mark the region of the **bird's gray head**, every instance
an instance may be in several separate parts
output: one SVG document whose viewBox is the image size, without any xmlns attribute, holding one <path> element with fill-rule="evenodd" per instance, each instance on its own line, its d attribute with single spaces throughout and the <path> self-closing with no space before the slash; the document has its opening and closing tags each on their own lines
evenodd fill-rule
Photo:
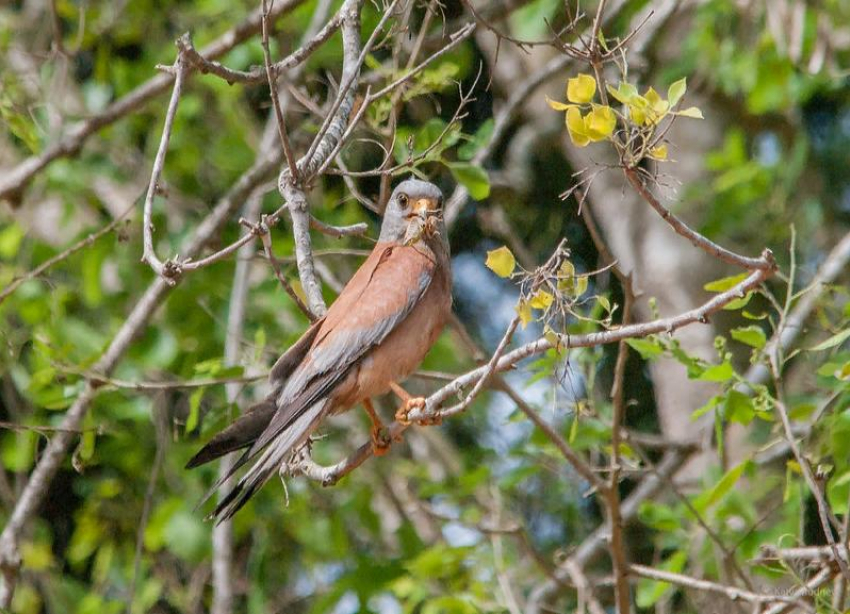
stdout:
<svg viewBox="0 0 850 614">
<path fill-rule="evenodd" d="M 410 178 L 400 183 L 394 190 L 385 210 L 379 238 L 379 242 L 390 242 L 401 243 L 409 241 L 411 236 L 419 234 L 429 217 L 436 218 L 436 228 L 443 241 L 445 241 L 445 230 L 442 217 L 443 195 L 439 188 L 431 183 Z"/>
</svg>

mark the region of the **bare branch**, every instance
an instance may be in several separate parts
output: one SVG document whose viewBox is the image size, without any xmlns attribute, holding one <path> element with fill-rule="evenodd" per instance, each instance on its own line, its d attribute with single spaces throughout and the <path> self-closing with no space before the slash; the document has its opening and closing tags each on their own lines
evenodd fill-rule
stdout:
<svg viewBox="0 0 850 614">
<path fill-rule="evenodd" d="M 576 471 L 583 478 L 599 492 L 604 494 L 608 487 L 587 462 L 579 454 L 575 452 L 566 440 L 551 426 L 510 386 L 500 377 L 496 383 L 497 389 L 505 393 L 516 405 L 548 438 Z"/>
<path fill-rule="evenodd" d="M 665 332 L 669 334 L 678 329 L 694 323 L 707 321 L 708 317 L 732 301 L 757 287 L 774 273 L 772 269 L 760 268 L 753 271 L 748 277 L 726 292 L 720 293 L 699 307 L 676 316 L 579 336 L 561 335 L 556 342 L 561 349 L 596 346 Z M 490 372 L 490 365 L 484 365 L 460 376 L 428 397 L 423 409 L 413 409 L 409 414 L 410 422 L 427 422 L 438 421 L 459 413 L 465 409 L 463 402 L 441 410 L 441 404 L 467 387 L 475 384 Z M 330 467 L 319 467 L 307 456 L 296 463 L 295 470 L 325 485 L 332 485 L 359 466 L 373 454 L 372 444 L 368 441 L 345 459 Z M 556 347 L 548 338 L 541 338 L 505 354 L 496 362 L 495 371 L 500 372 L 508 369 L 524 359 Z M 407 426 L 394 421 L 389 427 L 389 435 L 394 439 L 401 436 Z M 621 513 L 626 519 L 626 512 L 622 508 Z M 771 258 L 766 252 L 764 258 Z"/>
<path fill-rule="evenodd" d="M 156 255 L 153 244 L 153 236 L 154 228 L 152 220 L 152 210 L 154 198 L 160 190 L 159 182 L 163 171 L 165 159 L 184 81 L 187 74 L 187 65 L 182 53 L 178 52 L 176 61 L 169 71 L 175 74 L 174 84 L 166 115 L 160 142 L 154 162 L 143 208 L 143 238 L 144 246 L 142 261 L 147 263 L 158 275 L 165 278 L 171 285 L 175 284 L 174 278 L 181 272 L 172 261 L 162 262 Z"/>
<path fill-rule="evenodd" d="M 660 203 L 647 187 L 639 175 L 639 170 L 635 168 L 624 167 L 624 172 L 631 185 L 642 197 L 673 229 L 676 233 L 690 241 L 693 245 L 720 260 L 749 270 L 775 267 L 772 258 L 766 258 L 764 254 L 759 258 L 753 258 L 739 255 L 715 243 L 692 229 Z"/>
<path fill-rule="evenodd" d="M 316 276 L 312 253 L 312 242 L 309 231 L 310 223 L 309 207 L 301 182 L 309 179 L 331 154 L 344 133 L 353 104 L 357 80 L 363 59 L 360 46 L 360 10 L 363 0 L 347 0 L 339 11 L 342 21 L 343 49 L 343 66 L 340 90 L 326 121 L 309 150 L 297 163 L 298 181 L 286 170 L 280 174 L 278 184 L 279 190 L 287 204 L 292 220 L 296 256 L 300 280 L 311 312 L 318 316 L 324 315 L 327 310 Z M 388 9 L 369 41 L 374 39 L 390 11 Z"/>
<path fill-rule="evenodd" d="M 794 344 L 804 330 L 805 323 L 816 308 L 820 299 L 840 274 L 846 271 L 850 258 L 850 233 L 846 233 L 842 238 L 832 249 L 823 261 L 814 277 L 809 285 L 810 290 L 805 292 L 791 311 L 784 319 L 782 328 L 769 340 L 764 349 L 764 353 L 768 356 L 777 351 L 783 353 Z M 766 382 L 770 376 L 770 368 L 765 364 L 760 362 L 751 366 L 743 378 L 754 384 L 761 384 Z"/>
<path fill-rule="evenodd" d="M 758 604 L 769 604 L 780 602 L 799 607 L 803 605 L 796 599 L 778 594 L 762 594 L 705 580 L 695 578 L 681 574 L 656 569 L 642 565 L 631 564 L 628 569 L 633 574 L 650 579 L 673 584 L 702 591 L 720 594 L 733 601 L 742 600 Z"/>
<path fill-rule="evenodd" d="M 625 372 L 629 348 L 625 340 L 620 340 L 615 364 L 613 384 L 611 393 L 613 414 L 612 419 L 612 434 L 611 439 L 612 451 L 609 464 L 610 470 L 609 483 L 603 497 L 607 510 L 609 532 L 610 536 L 609 540 L 615 583 L 615 596 L 617 607 L 616 611 L 621 614 L 627 614 L 631 611 L 630 602 L 630 593 L 627 574 L 628 570 L 620 509 L 619 479 L 620 473 L 622 430 L 625 414 Z M 630 277 L 626 277 L 623 285 L 624 299 L 622 325 L 629 325 L 634 295 Z M 601 9 L 604 2 L 600 2 L 600 8 L 596 19 L 597 29 L 601 13 Z"/>
<path fill-rule="evenodd" d="M 303 302 L 301 298 L 295 291 L 282 272 L 277 259 L 274 254 L 272 249 L 270 232 L 267 231 L 260 235 L 266 257 L 271 265 L 276 277 L 285 291 L 290 297 L 302 313 L 306 315 L 311 322 L 314 322 L 317 318 Z"/>
<path fill-rule="evenodd" d="M 360 236 L 364 234 L 368 231 L 368 224 L 362 222 L 346 226 L 333 226 L 325 223 L 312 215 L 310 218 L 310 227 L 315 230 L 323 234 L 336 238 L 340 238 L 350 236 Z"/>
<path fill-rule="evenodd" d="M 569 568 L 570 562 L 581 570 L 605 551 L 608 543 L 607 528 L 603 525 L 598 528 L 580 544 L 573 554 L 554 571 L 554 578 L 549 578 L 532 590 L 529 596 L 527 610 L 528 614 L 540 614 L 544 611 L 548 611 L 546 604 L 558 591 L 562 582 L 570 577 Z M 665 484 L 661 476 L 673 476 L 684 464 L 697 448 L 693 447 L 689 449 L 677 449 L 667 452 L 657 466 L 658 475 L 650 474 L 643 479 L 621 504 L 621 518 L 625 525 L 637 516 L 638 509 L 643 502 L 655 496 L 661 491 Z"/>
<path fill-rule="evenodd" d="M 286 126 L 285 119 L 279 98 L 276 79 L 273 73 L 269 43 L 269 18 L 270 12 L 274 5 L 274 0 L 262 0 L 261 19 L 262 40 L 261 44 L 263 51 L 265 69 L 269 86 L 278 131 L 285 157 L 291 176 L 297 181 L 298 173 Z"/>
</svg>

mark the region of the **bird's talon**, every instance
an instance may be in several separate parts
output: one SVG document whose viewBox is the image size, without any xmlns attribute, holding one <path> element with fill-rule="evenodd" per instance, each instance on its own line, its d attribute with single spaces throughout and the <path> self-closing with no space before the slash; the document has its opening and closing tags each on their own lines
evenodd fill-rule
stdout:
<svg viewBox="0 0 850 614">
<path fill-rule="evenodd" d="M 392 440 L 386 428 L 382 428 L 374 427 L 371 431 L 371 437 L 372 451 L 375 456 L 383 456 L 388 452 L 392 444 Z"/>
<path fill-rule="evenodd" d="M 395 417 L 396 421 L 405 426 L 408 426 L 414 422 L 410 420 L 409 415 L 413 410 L 424 410 L 426 406 L 426 401 L 424 397 L 413 397 L 406 400 L 400 409 L 396 412 Z M 426 417 L 415 420 L 415 422 L 421 425 L 428 425 L 434 423 L 435 418 Z"/>
</svg>

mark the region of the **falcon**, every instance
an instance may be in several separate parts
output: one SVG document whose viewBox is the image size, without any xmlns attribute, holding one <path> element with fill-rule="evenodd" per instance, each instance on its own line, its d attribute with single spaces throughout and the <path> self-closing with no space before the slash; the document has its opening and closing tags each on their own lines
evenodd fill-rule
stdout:
<svg viewBox="0 0 850 614">
<path fill-rule="evenodd" d="M 385 453 L 389 446 L 382 424 L 370 399 L 393 390 L 403 401 L 395 419 L 405 421 L 411 409 L 425 405 L 421 397 L 411 397 L 397 384 L 416 369 L 437 339 L 451 311 L 451 267 L 449 247 L 442 217 L 442 193 L 434 184 L 410 178 L 396 186 L 386 208 L 377 244 L 323 317 L 314 322 L 294 345 L 277 360 L 270 373 L 271 393 L 207 443 L 187 464 L 187 468 L 196 467 L 236 450 L 244 450 L 229 472 L 214 485 L 212 493 L 247 463 L 254 462 L 228 494 L 222 498 L 211 516 L 219 521 L 232 517 L 264 483 L 286 464 L 326 417 L 346 411 L 360 402 L 372 420 L 372 446 L 377 455 Z"/>
</svg>

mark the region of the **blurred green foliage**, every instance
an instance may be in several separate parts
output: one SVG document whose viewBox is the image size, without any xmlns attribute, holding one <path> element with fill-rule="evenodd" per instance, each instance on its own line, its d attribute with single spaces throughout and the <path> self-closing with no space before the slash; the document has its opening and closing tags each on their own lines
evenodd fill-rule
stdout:
<svg viewBox="0 0 850 614">
<path fill-rule="evenodd" d="M 270 483 L 234 518 L 238 612 L 401 612 L 415 614 L 505 612 L 498 576 L 506 571 L 525 594 L 546 577 L 528 549 L 548 563 L 575 547 L 602 522 L 596 504 L 552 443 L 500 397 L 488 392 L 464 415 L 364 466 L 330 490 L 300 478 L 288 481 L 288 504 L 280 484 Z M 234 265 L 230 258 L 185 278 L 139 337 L 89 411 L 75 446 L 21 544 L 24 571 L 12 608 L 19 613 L 206 612 L 210 602 L 211 527 L 195 507 L 217 475 L 215 466 L 187 473 L 182 466 L 206 439 L 235 415 L 221 385 L 156 391 L 125 388 L 119 383 L 225 378 L 267 368 L 307 325 L 259 257 L 253 267 L 241 353 L 244 368 L 226 368 L 221 362 Z M 685 188 L 684 199 L 710 237 L 751 251 L 772 244 L 787 271 L 791 223 L 798 229 L 799 291 L 848 217 L 846 168 L 850 101 L 846 82 L 821 71 L 811 74 L 776 44 L 762 18 L 745 17 L 732 0 L 712 0 L 700 4 L 686 30 L 680 61 L 650 67 L 651 81 L 667 85 L 683 74 L 728 112 L 721 146 L 705 159 L 705 182 Z M 0 461 L 11 494 L 18 494 L 51 433 L 82 389 L 85 377 L 153 277 L 143 263 L 138 211 L 127 224 L 22 286 L 0 305 L 0 419 L 27 427 L 0 432 Z M 69 119 L 85 117 L 153 77 L 155 64 L 174 61 L 173 38 L 190 29 L 198 48 L 244 18 L 257 2 L 216 0 L 105 2 L 56 1 L 66 56 L 50 56 L 50 27 L 28 22 L 21 2 L 0 9 L 0 52 L 33 44 L 43 59 L 30 84 L 14 70 L 0 72 L 0 117 L 8 132 L 5 141 L 19 158 L 41 151 L 56 139 L 46 99 L 67 86 L 68 98 L 61 108 Z M 531 185 L 522 195 L 472 159 L 492 138 L 494 111 L 512 92 L 485 89 L 486 71 L 465 119 L 454 118 L 460 86 L 471 88 L 485 53 L 470 40 L 423 71 L 404 96 L 392 160 L 447 187 L 461 182 L 482 209 L 492 201 L 504 206 L 515 232 L 541 262 L 564 235 L 582 272 L 595 268 L 596 254 L 576 215 L 556 198 L 569 184 L 571 170 L 551 140 L 527 154 Z M 44 201 L 45 221 L 0 208 L 0 289 L 141 200 L 166 109 L 162 98 L 100 132 L 75 158 L 56 161 L 35 179 L 28 198 Z M 697 510 L 743 562 L 756 556 L 762 543 L 780 544 L 813 517 L 806 513 L 807 489 L 793 464 L 761 468 L 749 459 L 734 467 L 712 468 L 687 503 L 674 497 L 652 499 L 641 506 L 633 554 L 669 571 L 719 576 L 724 563 L 708 539 L 694 543 Z M 253 161 L 269 106 L 266 87 L 229 86 L 213 77 L 192 78 L 181 101 L 165 173 L 172 210 L 168 217 L 158 203 L 155 214 L 159 254 L 173 254 L 215 202 Z M 696 359 L 664 335 L 634 342 L 628 380 L 630 428 L 657 430 L 646 364 L 665 355 L 686 364 L 690 378 L 719 383 L 719 392 L 706 407 L 688 409 L 715 417 L 722 450 L 723 425 L 738 422 L 765 439 L 777 429 L 774 392 L 765 387 L 749 397 L 737 389 L 749 360 L 759 360 L 773 323 L 761 298 L 735 306 L 740 323 L 718 342 L 715 360 Z M 523 366 L 515 383 L 573 447 L 601 463 L 610 447 L 610 349 L 549 353 Z M 808 449 L 812 462 L 829 468 L 827 496 L 837 514 L 846 514 L 850 485 L 850 357 L 845 338 L 795 358 L 802 366 L 788 398 L 792 420 L 802 423 L 818 412 Z M 484 253 L 505 240 L 481 228 L 468 210 L 451 236 L 456 263 L 471 255 L 479 275 L 457 290 L 458 311 L 480 342 L 492 348 L 513 313 L 517 289 L 485 276 Z M 339 176 L 326 177 L 311 195 L 315 215 L 340 226 L 368 219 L 374 238 L 378 220 L 351 198 Z M 329 436 L 315 444 L 317 461 L 334 463 L 368 437 L 367 419 L 356 411 L 322 429 Z M 510 15 L 506 26 L 517 38 L 547 37 L 546 19 L 563 24 L 559 1 L 536 0 Z M 338 73 L 342 48 L 338 34 L 309 59 L 304 92 L 321 99 Z M 372 238 L 332 239 L 316 235 L 315 249 L 340 280 L 348 279 L 362 258 L 342 250 L 369 250 Z M 317 4 L 308 1 L 281 21 L 271 51 L 277 57 L 294 49 Z M 424 369 L 458 373 L 475 363 L 448 332 L 425 361 Z M 839 335 L 848 328 L 847 289 L 839 286 L 816 316 L 818 328 Z M 803 58 L 813 54 L 819 15 L 837 24 L 849 18 L 843 2 L 826 2 L 806 12 Z M 225 55 L 223 64 L 243 70 L 262 62 L 262 51 L 256 38 Z M 342 156 L 353 169 L 380 163 L 384 152 L 365 141 L 346 148 Z M 640 609 L 676 597 L 668 584 L 640 580 L 635 596 Z M 606 318 L 623 299 L 616 288 L 594 288 L 593 319 Z M 382 48 L 367 59 L 366 69 L 389 79 L 399 76 Z M 365 118 L 371 128 L 382 131 L 392 110 L 390 98 L 376 102 Z M 277 256 L 294 253 L 286 224 L 272 230 Z M 305 112 L 299 125 L 299 146 L 319 125 Z M 140 524 L 149 488 L 153 494 L 136 569 Z M 572 335 L 597 330 L 593 321 L 569 321 Z M 364 33 L 379 19 L 375 5 L 365 4 Z M 788 571 L 756 565 L 756 572 L 772 579 Z M 228 224 L 220 245 L 237 239 L 238 225 Z M 367 195 L 378 195 L 376 178 L 361 181 Z M 637 467 L 642 460 L 626 446 L 623 460 Z M 278 206 L 274 192 L 265 195 L 264 211 Z M 492 298 L 483 312 L 475 311 L 478 295 Z M 517 520 L 523 531 L 492 531 Z M 244 387 L 246 402 L 260 394 L 258 386 Z M 298 275 L 289 259 L 283 270 L 293 282 Z M 424 392 L 434 383 L 416 381 L 411 387 Z M 163 465 L 150 483 L 158 452 Z M 608 572 L 605 560 L 591 571 Z"/>
</svg>

